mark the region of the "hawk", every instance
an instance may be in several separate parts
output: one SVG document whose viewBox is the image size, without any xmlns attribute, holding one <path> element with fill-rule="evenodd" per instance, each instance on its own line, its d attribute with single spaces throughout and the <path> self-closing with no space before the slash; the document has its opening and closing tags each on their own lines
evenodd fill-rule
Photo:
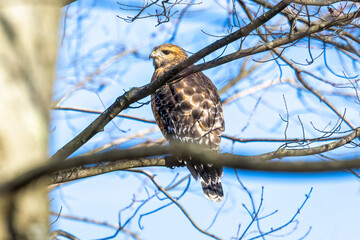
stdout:
<svg viewBox="0 0 360 240">
<path fill-rule="evenodd" d="M 182 142 L 199 144 L 205 147 L 218 152 L 221 139 L 221 135 L 224 130 L 224 121 L 221 101 L 217 89 L 209 78 L 205 76 L 201 71 L 187 76 L 169 83 L 157 90 L 152 96 L 151 103 L 152 109 L 156 122 L 164 136 L 171 144 L 178 141 Z M 223 174 L 223 169 L 209 164 L 204 164 L 192 161 L 191 156 L 184 159 L 178 159 L 182 164 L 186 165 L 192 175 L 196 180 L 200 178 L 204 193 L 207 198 L 213 201 L 221 201 L 223 197 L 223 191 L 221 183 L 221 178 Z M 158 77 L 175 65 L 186 59 L 188 55 L 179 47 L 172 44 L 164 44 L 154 48 L 149 57 L 153 59 L 155 71 L 152 77 L 151 82 L 155 81 Z"/>
</svg>

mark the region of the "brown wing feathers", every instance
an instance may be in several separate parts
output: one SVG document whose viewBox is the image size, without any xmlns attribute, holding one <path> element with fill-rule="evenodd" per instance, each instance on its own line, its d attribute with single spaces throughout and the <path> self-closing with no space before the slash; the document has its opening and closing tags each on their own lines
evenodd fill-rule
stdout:
<svg viewBox="0 0 360 240">
<path fill-rule="evenodd" d="M 208 79 L 202 72 L 192 74 L 184 78 L 168 84 L 164 86 L 152 95 L 152 108 L 156 121 L 164 135 L 170 142 L 176 141 L 189 142 L 203 145 L 212 150 L 218 151 L 221 139 L 221 134 L 224 130 L 224 122 L 220 98 L 215 87 L 209 78 Z M 222 168 L 202 164 L 195 162 L 190 158 L 187 159 L 178 159 L 186 164 L 193 177 L 196 179 L 200 177 L 205 196 L 214 201 L 221 201 L 223 194 L 221 184 Z M 173 65 L 186 58 L 186 53 L 177 46 L 169 44 L 165 44 L 155 48 L 150 57 L 154 58 L 154 64 L 156 69 L 152 81 L 156 79 L 160 74 L 168 69 Z"/>
</svg>

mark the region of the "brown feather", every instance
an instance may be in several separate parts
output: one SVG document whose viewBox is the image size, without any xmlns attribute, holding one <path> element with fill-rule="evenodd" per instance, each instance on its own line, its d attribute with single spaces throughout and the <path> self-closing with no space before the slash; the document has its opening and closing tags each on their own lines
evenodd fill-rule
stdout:
<svg viewBox="0 0 360 240">
<path fill-rule="evenodd" d="M 224 121 L 220 97 L 216 88 L 209 78 L 205 76 L 201 71 L 187 76 L 179 80 L 167 84 L 155 92 L 152 96 L 151 104 L 155 119 L 164 136 L 171 143 L 175 141 L 189 142 L 203 145 L 212 150 L 218 151 L 221 139 L 221 135 L 224 130 Z M 223 194 L 221 184 L 222 168 L 215 167 L 194 162 L 189 158 L 185 159 L 178 159 L 185 163 L 195 179 L 200 178 L 205 195 L 210 199 L 216 201 L 221 201 Z M 151 81 L 155 81 L 162 74 L 176 64 L 187 58 L 186 54 L 180 47 L 170 44 L 165 44 L 154 48 L 153 53 L 149 56 L 154 58 L 155 71 Z"/>
</svg>

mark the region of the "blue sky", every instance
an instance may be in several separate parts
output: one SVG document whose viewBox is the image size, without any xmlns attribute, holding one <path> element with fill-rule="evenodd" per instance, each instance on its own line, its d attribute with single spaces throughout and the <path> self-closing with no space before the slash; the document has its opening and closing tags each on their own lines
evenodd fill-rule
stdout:
<svg viewBox="0 0 360 240">
<path fill-rule="evenodd" d="M 60 42 L 57 69 L 57 79 L 54 90 L 54 101 L 58 100 L 115 55 L 125 50 L 137 49 L 137 55 L 129 54 L 117 60 L 64 100 L 60 105 L 103 110 L 125 91 L 134 86 L 141 86 L 149 82 L 153 71 L 153 66 L 147 57 L 153 47 L 168 41 L 173 33 L 173 24 L 166 24 L 155 27 L 155 19 L 143 19 L 130 24 L 120 19 L 116 15 L 125 16 L 135 13 L 120 10 L 116 1 L 78 1 L 63 9 L 67 12 L 66 23 L 62 19 L 59 36 Z M 348 173 L 297 174 L 256 172 L 238 170 L 241 180 L 251 192 L 256 206 L 260 204 L 261 190 L 264 186 L 262 207 L 259 214 L 263 216 L 276 212 L 262 220 L 260 226 L 263 232 L 280 226 L 290 220 L 305 199 L 305 195 L 313 188 L 311 195 L 297 218 L 298 224 L 293 224 L 265 239 L 295 239 L 300 239 L 312 228 L 305 239 L 354 239 L 360 235 L 358 225 L 360 213 L 358 205 L 360 199 L 358 178 Z M 311 127 L 311 122 L 320 129 L 329 129 L 335 125 L 337 118 L 312 95 L 283 83 L 269 89 L 242 98 L 224 107 L 226 134 L 246 138 L 258 137 L 283 138 L 286 125 L 279 116 L 286 117 L 285 98 L 290 116 L 288 137 L 303 137 L 297 115 L 306 126 L 307 137 L 320 136 Z M 59 187 L 50 193 L 52 211 L 57 212 L 62 208 L 62 213 L 117 224 L 120 210 L 129 206 L 133 198 L 145 199 L 157 190 L 147 177 L 135 173 L 117 172 L 72 182 Z M 238 182 L 233 169 L 225 169 L 223 182 L 226 199 L 223 203 L 213 203 L 204 198 L 199 182 L 192 180 L 188 191 L 179 201 L 198 224 L 205 229 L 209 226 L 220 208 L 220 213 L 209 231 L 226 240 L 236 236 L 239 224 L 241 233 L 252 220 L 243 205 L 251 209 L 251 201 Z M 152 214 L 142 217 L 139 223 L 139 217 L 170 202 L 166 199 L 154 197 L 141 208 L 125 228 L 138 234 L 141 239 L 210 239 L 194 228 L 177 207 L 173 204 Z M 190 52 L 194 52 L 218 39 L 203 33 L 223 36 L 227 32 L 226 11 L 212 1 L 192 7 L 191 11 L 181 23 L 174 42 Z M 77 112 L 54 110 L 52 114 L 50 155 L 74 137 L 95 119 L 97 115 Z M 156 125 L 117 118 L 105 127 L 105 131 L 98 134 L 73 155 L 83 153 L 119 138 L 134 134 L 143 129 L 156 127 Z M 222 95 L 223 100 L 235 91 L 241 91 L 271 79 L 284 79 L 291 77 L 292 71 L 284 65 L 280 70 L 274 62 L 261 64 L 261 69 L 243 80 L 233 89 Z M 53 225 L 53 229 L 63 229 L 82 239 L 97 239 L 112 235 L 115 230 L 90 224 L 60 218 Z M 223 140 L 222 151 L 247 155 L 258 154 L 277 149 L 282 143 L 233 143 Z M 241 59 L 205 72 L 220 89 L 228 79 L 235 76 L 245 60 Z M 189 174 L 185 168 L 169 169 L 158 167 L 144 169 L 156 175 L 157 181 L 166 187 L 175 177 L 179 179 Z M 346 107 L 348 119 L 358 126 L 359 120 L 358 104 L 335 97 L 330 97 L 334 104 L 343 111 Z M 308 57 L 305 41 L 300 47 L 286 52 L 287 56 L 295 61 L 304 62 Z M 334 81 L 343 81 L 322 68 L 324 60 L 320 57 L 315 64 L 304 68 L 316 72 Z M 149 104 L 137 109 L 128 109 L 124 113 L 153 120 Z M 329 50 L 327 56 L 335 71 L 341 73 L 343 68 L 334 52 Z M 344 149 L 334 152 L 333 157 L 359 156 L 359 150 Z M 121 212 L 122 224 L 132 215 L 139 203 Z M 141 143 L 144 139 L 135 139 L 115 147 L 126 148 Z M 169 193 L 175 196 L 180 195 L 186 186 L 186 181 Z M 308 80 L 324 92 L 330 88 L 325 84 Z M 257 236 L 255 223 L 244 239 Z M 230 52 L 239 47 L 238 42 L 229 45 L 226 52 Z M 158 139 L 161 135 L 159 131 L 148 135 L 148 139 Z M 315 44 L 312 52 L 315 56 L 322 51 Z M 251 36 L 246 43 L 248 47 L 257 42 Z M 352 75 L 356 72 L 349 62 L 347 72 Z M 267 54 L 258 54 L 251 59 L 258 60 Z M 129 239 L 121 233 L 114 239 Z M 218 51 L 210 56 L 215 57 L 222 53 Z M 218 1 L 225 7 L 227 1 Z M 256 62 L 251 60 L 248 64 L 252 66 Z M 261 104 L 256 104 L 261 96 Z M 341 130 L 347 130 L 345 125 Z"/>
</svg>

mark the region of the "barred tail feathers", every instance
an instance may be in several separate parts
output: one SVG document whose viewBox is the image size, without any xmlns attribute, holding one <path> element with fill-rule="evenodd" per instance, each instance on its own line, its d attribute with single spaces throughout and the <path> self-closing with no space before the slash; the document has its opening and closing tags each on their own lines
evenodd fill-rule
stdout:
<svg viewBox="0 0 360 240">
<path fill-rule="evenodd" d="M 220 202 L 223 198 L 223 191 L 221 182 L 221 178 L 223 174 L 223 169 L 218 167 L 213 166 L 209 164 L 205 164 L 207 165 L 192 162 L 191 157 L 188 159 L 182 161 L 185 163 L 191 174 L 194 178 L 196 181 L 199 177 L 200 178 L 201 183 L 204 193 L 205 196 L 210 200 Z"/>
<path fill-rule="evenodd" d="M 205 182 L 201 177 L 201 183 L 203 190 L 205 196 L 210 200 L 218 202 L 222 200 L 223 198 L 223 191 L 220 177 L 218 177 L 214 180 L 216 181 Z"/>
</svg>

